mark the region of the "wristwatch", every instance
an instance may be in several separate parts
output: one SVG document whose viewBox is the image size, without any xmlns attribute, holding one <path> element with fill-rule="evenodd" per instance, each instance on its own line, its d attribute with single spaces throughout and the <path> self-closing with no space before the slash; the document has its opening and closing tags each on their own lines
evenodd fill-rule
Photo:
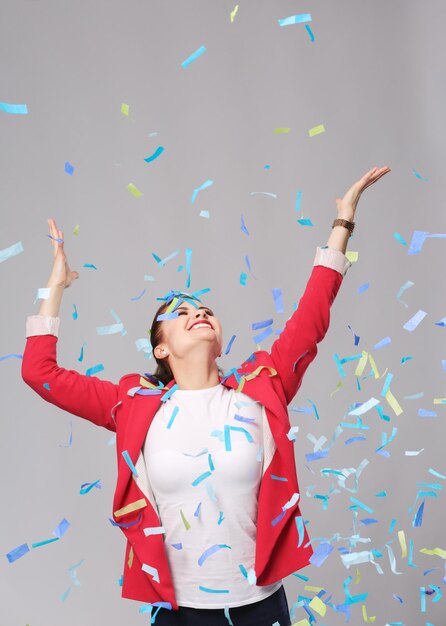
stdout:
<svg viewBox="0 0 446 626">
<path fill-rule="evenodd" d="M 338 225 L 341 226 L 345 227 L 350 233 L 350 238 L 352 235 L 354 230 L 355 224 L 354 222 L 351 222 L 344 219 L 338 218 L 339 219 L 335 219 L 332 225 L 332 229 L 333 228 Z"/>
</svg>

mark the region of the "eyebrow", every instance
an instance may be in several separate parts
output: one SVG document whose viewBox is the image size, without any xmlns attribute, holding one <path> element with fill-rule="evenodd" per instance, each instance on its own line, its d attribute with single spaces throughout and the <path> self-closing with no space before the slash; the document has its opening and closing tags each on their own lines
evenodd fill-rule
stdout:
<svg viewBox="0 0 446 626">
<path fill-rule="evenodd" d="M 213 310 L 209 307 L 208 307 L 200 306 L 202 307 L 197 307 L 199 308 L 194 310 L 199 310 L 203 309 L 212 311 Z M 180 306 L 175 309 L 177 311 L 181 309 L 186 310 L 188 310 L 187 307 L 183 306 Z"/>
</svg>

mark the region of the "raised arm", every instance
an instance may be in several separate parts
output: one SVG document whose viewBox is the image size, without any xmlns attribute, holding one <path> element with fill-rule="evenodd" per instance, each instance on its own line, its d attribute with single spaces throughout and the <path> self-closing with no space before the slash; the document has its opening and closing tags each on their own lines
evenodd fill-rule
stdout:
<svg viewBox="0 0 446 626">
<path fill-rule="evenodd" d="M 272 346 L 271 356 L 285 392 L 287 403 L 291 402 L 301 384 L 304 373 L 317 354 L 317 345 L 324 337 L 328 329 L 330 320 L 330 309 L 340 287 L 342 280 L 351 264 L 345 256 L 348 240 L 354 225 L 354 221 L 357 205 L 362 192 L 391 169 L 387 167 L 374 168 L 353 184 L 342 198 L 336 198 L 337 218 L 341 222 L 334 225 L 325 247 L 317 250 L 313 269 L 298 307 L 286 324 L 284 329 Z"/>
<path fill-rule="evenodd" d="M 110 382 L 59 367 L 57 360 L 56 349 L 59 324 L 59 309 L 64 291 L 80 275 L 70 270 L 64 250 L 63 232 L 57 229 L 54 220 L 48 220 L 53 247 L 53 267 L 47 285 L 50 290 L 48 299 L 43 299 L 38 316 L 28 316 L 26 328 L 27 339 L 22 362 L 22 376 L 24 381 L 44 399 L 69 412 L 89 420 L 110 430 L 116 430 L 112 413 L 112 408 L 118 403 L 118 386 Z"/>
</svg>

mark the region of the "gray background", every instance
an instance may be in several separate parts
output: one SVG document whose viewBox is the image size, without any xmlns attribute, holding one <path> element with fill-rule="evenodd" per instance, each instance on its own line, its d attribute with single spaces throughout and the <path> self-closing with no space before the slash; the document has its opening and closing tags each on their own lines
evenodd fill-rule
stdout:
<svg viewBox="0 0 446 626">
<path fill-rule="evenodd" d="M 427 472 L 431 467 L 444 475 L 445 407 L 432 401 L 446 395 L 444 328 L 434 324 L 446 315 L 444 292 L 444 239 L 427 239 L 421 254 L 413 255 L 392 236 L 397 230 L 409 244 L 414 230 L 446 233 L 443 193 L 445 106 L 444 28 L 446 7 L 442 0 L 295 2 L 241 1 L 233 24 L 229 19 L 236 2 L 2 0 L 0 28 L 1 102 L 28 104 L 29 115 L 1 114 L 1 212 L 0 250 L 22 240 L 25 252 L 1 264 L 2 318 L 1 355 L 23 352 L 25 315 L 37 313 L 36 290 L 46 284 L 52 257 L 45 218 L 54 216 L 65 233 L 69 264 L 82 275 L 64 296 L 58 353 L 60 365 L 80 371 L 102 362 L 101 377 L 116 381 L 123 373 L 153 371 L 153 361 L 135 348 L 135 340 L 145 336 L 160 296 L 172 288 L 185 289 L 184 250 L 193 248 L 191 290 L 212 287 L 206 302 L 215 308 L 223 324 L 226 342 L 237 334 L 231 353 L 220 360 L 224 369 L 237 365 L 256 348 L 250 324 L 273 316 L 275 330 L 282 328 L 304 289 L 317 245 L 325 245 L 335 213 L 335 199 L 372 166 L 389 165 L 393 171 L 364 193 L 357 212 L 357 229 L 348 249 L 359 252 L 359 261 L 351 267 L 333 307 L 331 327 L 292 405 L 318 408 L 319 422 L 312 413 L 290 411 L 291 423 L 300 427 L 295 446 L 304 514 L 315 547 L 322 537 L 333 539 L 334 550 L 322 567 L 300 570 L 336 604 L 345 602 L 343 580 L 358 573 L 343 566 L 338 548 L 349 548 L 348 538 L 357 533 L 367 541 L 352 550 L 380 550 L 381 576 L 370 563 L 359 565 L 360 581 L 349 585 L 351 595 L 369 593 L 364 605 L 376 623 L 445 624 L 445 598 L 434 604 L 430 595 L 421 614 L 419 587 L 434 584 L 444 590 L 444 559 L 420 553 L 421 548 L 444 548 L 444 492 L 426 498 L 423 526 L 412 527 L 418 483 L 445 483 Z M 0 624 L 7 626 L 63 626 L 148 623 L 137 603 L 119 598 L 125 540 L 109 522 L 116 472 L 111 434 L 43 402 L 21 379 L 19 358 L 0 361 L 2 390 L 0 470 L 2 478 Z M 364 378 L 358 391 L 352 362 L 340 390 L 332 395 L 340 378 L 332 355 L 356 355 L 363 349 L 373 353 L 380 373 L 394 373 L 391 389 L 405 411 L 397 417 L 380 393 L 385 379 Z M 324 460 L 307 463 L 304 455 L 314 451 L 307 434 L 330 439 L 355 402 L 363 402 L 378 397 L 391 422 L 381 421 L 375 409 L 363 416 L 368 432 L 345 429 Z M 314 494 L 328 494 L 337 481 L 320 473 L 323 468 L 356 468 L 363 459 L 370 461 L 359 479 L 359 493 L 333 492 L 326 511 Z M 64 517 L 72 524 L 61 540 L 33 550 L 11 565 L 4 555 L 19 544 L 45 540 Z M 299 596 L 314 597 L 303 581 L 291 575 L 284 581 L 290 608 Z M 95 327 L 114 323 L 111 308 L 123 319 L 126 335 L 98 336 Z M 310 12 L 314 43 L 302 23 L 280 28 L 277 19 Z M 393 427 L 399 429 L 386 458 L 376 453 L 383 431 L 390 435 Z M 413 568 L 401 554 L 397 530 L 413 541 Z M 314 227 L 299 226 L 294 202 L 300 189 L 303 215 L 312 219 Z M 402 325 L 421 308 L 428 314 L 412 334 Z M 345 624 L 345 615 L 330 608 L 318 624 Z M 349 510 L 351 494 L 374 509 L 373 515 Z M 276 314 L 270 289 L 282 288 L 285 313 Z M 99 479 L 104 487 L 80 496 L 79 485 Z M 178 249 L 179 255 L 160 269 L 150 253 L 164 257 Z M 203 44 L 207 51 L 185 69 L 180 64 Z M 351 624 L 363 623 L 361 603 L 351 606 Z M 391 569 L 385 542 L 392 542 L 398 576 Z M 401 296 L 407 306 L 396 300 L 398 289 L 410 279 L 415 285 Z M 214 183 L 191 202 L 192 192 L 210 178 Z M 85 559 L 76 571 L 80 585 L 74 585 L 67 568 Z M 151 164 L 142 160 L 164 145 L 165 152 Z M 145 195 L 136 199 L 125 188 L 132 181 Z M 308 129 L 323 123 L 327 132 L 309 138 Z M 361 433 L 368 439 L 345 446 L 346 439 Z M 392 343 L 377 351 L 372 347 L 386 335 Z M 420 418 L 418 409 L 435 410 L 438 417 Z M 72 177 L 63 171 L 66 160 L 76 166 Z M 358 521 L 371 516 L 379 521 L 367 527 Z M 239 227 L 242 213 L 250 234 L 246 236 Z M 362 338 L 356 348 L 348 325 Z M 246 286 L 239 285 L 241 271 L 249 273 Z M 129 118 L 120 112 L 122 102 L 130 105 Z M 425 448 L 418 456 L 405 456 L 405 451 Z M 276 127 L 290 127 L 289 134 L 274 133 Z M 308 615 L 298 607 L 295 622 Z M 368 282 L 369 290 L 358 294 L 358 287 Z M 199 216 L 200 210 L 209 210 L 210 220 Z M 72 421 L 73 445 L 67 445 Z M 244 263 L 248 254 L 253 277 Z M 141 300 L 130 300 L 147 288 Z M 430 180 L 417 179 L 414 169 Z M 84 343 L 84 361 L 77 359 Z M 82 267 L 93 262 L 98 271 Z M 260 347 L 270 349 L 271 337 Z M 71 318 L 75 303 L 79 318 Z M 402 356 L 414 356 L 402 366 Z M 65 602 L 60 597 L 72 585 Z M 421 399 L 405 398 L 423 392 Z"/>
</svg>

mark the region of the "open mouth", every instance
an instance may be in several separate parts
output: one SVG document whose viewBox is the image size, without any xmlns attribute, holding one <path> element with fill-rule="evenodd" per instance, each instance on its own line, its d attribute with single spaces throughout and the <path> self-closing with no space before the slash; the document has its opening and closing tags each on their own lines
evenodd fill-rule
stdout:
<svg viewBox="0 0 446 626">
<path fill-rule="evenodd" d="M 212 328 L 211 324 L 207 322 L 198 322 L 194 324 L 193 325 L 189 330 L 192 330 L 202 328 Z"/>
</svg>

